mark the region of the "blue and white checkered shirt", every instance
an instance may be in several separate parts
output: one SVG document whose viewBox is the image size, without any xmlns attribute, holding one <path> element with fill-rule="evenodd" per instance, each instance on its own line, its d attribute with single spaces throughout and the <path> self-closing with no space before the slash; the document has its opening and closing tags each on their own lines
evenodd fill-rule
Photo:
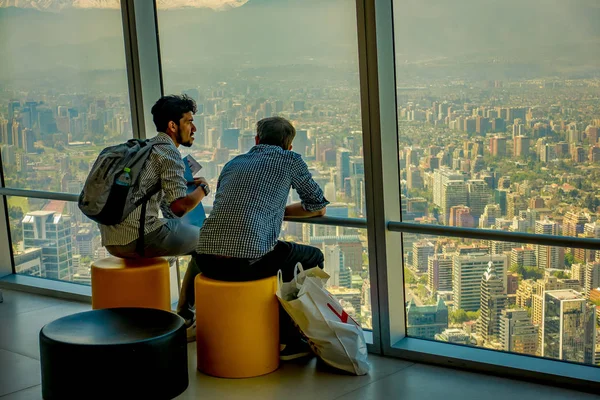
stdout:
<svg viewBox="0 0 600 400">
<path fill-rule="evenodd" d="M 296 190 L 306 211 L 316 211 L 324 208 L 328 204 L 319 185 L 313 180 L 306 164 L 299 154 L 271 145 L 256 145 L 248 153 L 237 156 L 225 165 L 219 177 L 212 211 L 201 228 L 197 253 L 251 259 L 262 257 L 274 248 L 281 229 L 288 197 L 292 188 Z"/>
</svg>

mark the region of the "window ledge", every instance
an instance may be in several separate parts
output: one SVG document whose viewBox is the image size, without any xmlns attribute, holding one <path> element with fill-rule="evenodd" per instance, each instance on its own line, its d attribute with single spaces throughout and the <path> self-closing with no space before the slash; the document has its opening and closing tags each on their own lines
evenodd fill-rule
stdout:
<svg viewBox="0 0 600 400">
<path fill-rule="evenodd" d="M 487 373 L 499 376 L 558 386 L 597 394 L 600 390 L 600 368 L 591 366 L 504 352 L 414 338 L 404 338 L 392 346 L 387 355 L 459 369 L 471 370 L 480 373 Z"/>
<path fill-rule="evenodd" d="M 11 274 L 0 279 L 0 288 L 4 288 L 10 290 L 16 290 L 51 297 L 61 298 L 66 300 L 75 301 L 86 303 L 91 303 L 91 287 L 86 285 L 47 279 L 43 278 L 23 275 Z"/>
</svg>

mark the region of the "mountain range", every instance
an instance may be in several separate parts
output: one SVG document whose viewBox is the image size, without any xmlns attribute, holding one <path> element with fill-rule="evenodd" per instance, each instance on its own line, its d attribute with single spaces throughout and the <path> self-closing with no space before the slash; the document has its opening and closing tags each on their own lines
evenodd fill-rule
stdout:
<svg viewBox="0 0 600 400">
<path fill-rule="evenodd" d="M 59 11 L 65 9 L 75 8 L 84 9 L 120 9 L 120 0 L 0 0 L 0 8 L 12 7 L 23 8 L 29 8 L 44 11 Z M 208 8 L 216 10 L 226 10 L 241 6 L 249 0 L 157 0 L 157 7 L 160 9 L 201 8 Z"/>
</svg>

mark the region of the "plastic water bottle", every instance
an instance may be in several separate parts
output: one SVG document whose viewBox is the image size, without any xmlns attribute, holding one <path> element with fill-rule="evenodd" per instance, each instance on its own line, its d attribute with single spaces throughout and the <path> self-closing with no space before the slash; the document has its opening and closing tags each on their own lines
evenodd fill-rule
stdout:
<svg viewBox="0 0 600 400">
<path fill-rule="evenodd" d="M 131 181 L 132 179 L 130 173 L 130 168 L 124 168 L 123 173 L 120 174 L 115 183 L 118 185 L 127 187 L 131 186 Z"/>
</svg>

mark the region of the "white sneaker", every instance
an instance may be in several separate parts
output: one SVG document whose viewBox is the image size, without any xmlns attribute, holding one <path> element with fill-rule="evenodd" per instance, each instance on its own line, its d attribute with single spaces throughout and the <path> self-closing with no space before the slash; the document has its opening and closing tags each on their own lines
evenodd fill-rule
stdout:
<svg viewBox="0 0 600 400">
<path fill-rule="evenodd" d="M 194 320 L 194 323 L 186 329 L 187 341 L 189 343 L 196 341 L 196 323 Z"/>
</svg>

